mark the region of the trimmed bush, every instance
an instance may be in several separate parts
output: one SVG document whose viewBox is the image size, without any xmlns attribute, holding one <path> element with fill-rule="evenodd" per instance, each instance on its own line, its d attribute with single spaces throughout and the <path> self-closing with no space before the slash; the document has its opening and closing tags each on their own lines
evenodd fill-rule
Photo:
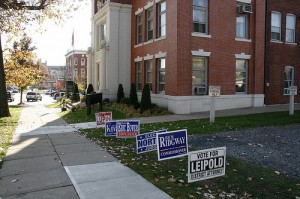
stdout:
<svg viewBox="0 0 300 199">
<path fill-rule="evenodd" d="M 85 93 L 89 94 L 95 91 L 94 90 L 94 89 L 92 84 L 89 84 L 87 88 L 87 92 Z"/>
<path fill-rule="evenodd" d="M 75 82 L 74 84 L 74 90 L 72 96 L 72 100 L 76 102 L 78 102 L 80 99 L 79 93 L 78 86 Z"/>
<path fill-rule="evenodd" d="M 141 109 L 141 113 L 145 112 L 146 110 L 150 110 L 151 108 L 151 100 L 150 89 L 148 84 L 145 84 L 142 92 L 141 103 L 140 107 Z"/>
<path fill-rule="evenodd" d="M 103 104 L 107 104 L 110 103 L 110 99 L 109 98 L 105 98 L 104 100 L 103 98 Z"/>
<path fill-rule="evenodd" d="M 123 104 L 130 105 L 130 98 L 129 97 L 125 97 L 121 99 L 120 103 Z"/>
<path fill-rule="evenodd" d="M 122 84 L 119 84 L 118 88 L 117 97 L 117 103 L 120 103 L 121 99 L 123 99 L 125 97 L 124 94 L 124 90 Z"/>
<path fill-rule="evenodd" d="M 131 84 L 130 94 L 129 99 L 130 97 L 130 104 L 134 106 L 135 109 L 138 109 L 139 105 L 138 100 L 136 88 L 135 84 Z"/>
</svg>

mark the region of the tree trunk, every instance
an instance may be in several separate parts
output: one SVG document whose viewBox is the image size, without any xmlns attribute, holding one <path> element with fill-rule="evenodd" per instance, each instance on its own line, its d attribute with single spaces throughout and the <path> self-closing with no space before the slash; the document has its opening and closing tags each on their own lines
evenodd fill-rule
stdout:
<svg viewBox="0 0 300 199">
<path fill-rule="evenodd" d="M 24 91 L 23 87 L 21 87 L 20 94 L 20 106 L 23 102 L 22 101 L 23 93 L 23 89 Z"/>
<path fill-rule="evenodd" d="M 10 115 L 7 98 L 6 87 L 5 75 L 4 68 L 3 53 L 2 48 L 1 37 L 1 33 L 0 36 L 0 118 L 5 117 L 9 117 Z"/>
</svg>

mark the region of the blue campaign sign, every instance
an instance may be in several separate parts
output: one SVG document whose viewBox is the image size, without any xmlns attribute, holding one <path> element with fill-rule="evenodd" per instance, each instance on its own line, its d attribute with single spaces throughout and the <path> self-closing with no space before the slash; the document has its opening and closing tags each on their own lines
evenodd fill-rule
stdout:
<svg viewBox="0 0 300 199">
<path fill-rule="evenodd" d="M 188 154 L 187 132 L 185 128 L 184 130 L 170 131 L 172 132 L 157 133 L 156 136 L 157 141 L 158 161 L 163 160 L 175 158 L 185 156 Z"/>
<path fill-rule="evenodd" d="M 167 131 L 165 130 L 159 130 L 161 131 L 156 131 L 144 134 L 139 135 L 136 137 L 137 153 L 137 154 L 142 153 L 148 152 L 149 151 L 153 151 L 157 150 L 156 133 L 165 132 Z"/>
<path fill-rule="evenodd" d="M 116 134 L 116 126 L 117 122 L 115 121 L 108 121 L 110 122 L 106 122 L 105 125 L 105 136 L 114 136 L 115 138 Z"/>
<path fill-rule="evenodd" d="M 140 121 L 138 120 L 126 120 L 120 121 L 122 120 L 118 121 L 117 122 L 117 126 L 116 137 L 119 138 L 133 138 L 140 134 Z"/>
</svg>

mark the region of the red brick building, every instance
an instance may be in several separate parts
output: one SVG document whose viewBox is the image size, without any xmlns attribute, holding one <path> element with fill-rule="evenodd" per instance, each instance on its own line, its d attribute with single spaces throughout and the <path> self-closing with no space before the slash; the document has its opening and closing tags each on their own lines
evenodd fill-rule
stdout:
<svg viewBox="0 0 300 199">
<path fill-rule="evenodd" d="M 65 79 L 65 80 L 69 80 L 73 81 L 79 79 L 86 79 L 87 73 L 87 54 L 86 56 L 87 51 L 81 50 L 74 50 L 70 51 L 65 55 L 66 59 L 66 67 L 65 72 L 66 70 Z"/>
<path fill-rule="evenodd" d="M 208 86 L 221 86 L 221 95 L 216 101 L 216 110 L 257 106 L 264 106 L 264 73 L 265 27 L 265 0 L 241 0 L 231 1 L 209 0 L 135 0 L 129 1 L 111 0 L 96 4 L 93 9 L 95 16 L 99 16 L 99 22 L 95 21 L 91 24 L 99 24 L 105 16 L 104 10 L 111 6 L 119 6 L 126 5 L 131 6 L 130 21 L 131 32 L 129 40 L 131 44 L 130 49 L 130 68 L 124 70 L 130 70 L 130 82 L 117 82 L 126 84 L 135 83 L 140 94 L 143 87 L 147 82 L 151 87 L 152 102 L 165 107 L 174 112 L 180 114 L 203 111 L 208 111 L 210 107 L 210 98 L 208 94 Z M 106 29 L 108 35 L 113 34 L 108 20 Z M 108 96 L 116 95 L 116 91 L 109 93 L 110 89 L 106 89 Z M 92 41 L 96 41 L 98 34 L 94 34 Z M 114 46 L 109 45 L 109 54 Z M 105 43 L 107 47 L 110 42 L 108 38 Z M 124 92 L 129 93 L 128 85 Z M 91 83 L 95 82 L 93 78 L 89 78 Z M 91 63 L 91 68 L 96 64 Z M 107 78 L 110 77 L 106 70 Z M 92 51 L 96 48 L 94 44 Z"/>
<path fill-rule="evenodd" d="M 300 23 L 299 19 L 300 15 L 300 0 L 283 0 L 279 1 L 275 0 L 267 0 L 267 12 L 266 45 L 265 83 L 265 92 L 266 96 L 265 100 L 266 104 L 283 104 L 289 102 L 289 96 L 284 94 L 288 94 L 288 86 L 300 86 L 300 48 L 298 42 L 300 35 Z M 295 98 L 295 102 L 300 102 L 299 94 Z"/>
</svg>

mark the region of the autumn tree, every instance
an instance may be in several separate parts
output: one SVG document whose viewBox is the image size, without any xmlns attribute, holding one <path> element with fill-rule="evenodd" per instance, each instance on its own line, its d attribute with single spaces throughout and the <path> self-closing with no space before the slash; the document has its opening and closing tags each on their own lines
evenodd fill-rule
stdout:
<svg viewBox="0 0 300 199">
<path fill-rule="evenodd" d="M 10 116 L 7 99 L 5 77 L 3 55 L 1 39 L 1 35 L 4 34 L 11 36 L 16 36 L 20 31 L 24 31 L 30 24 L 31 26 L 35 23 L 41 25 L 47 18 L 57 23 L 61 23 L 63 19 L 71 16 L 71 11 L 78 9 L 78 8 L 82 2 L 87 0 L 78 0 L 76 1 L 64 0 L 1 0 L 0 2 L 0 68 L 0 118 Z"/>
<path fill-rule="evenodd" d="M 20 104 L 22 104 L 23 91 L 27 86 L 35 84 L 41 83 L 45 76 L 42 63 L 37 60 L 36 56 L 33 51 L 36 49 L 32 44 L 32 39 L 25 34 L 19 42 L 15 41 L 12 48 L 8 50 L 8 54 L 5 59 L 5 67 L 6 83 L 15 85 L 21 89 L 21 93 Z"/>
</svg>

